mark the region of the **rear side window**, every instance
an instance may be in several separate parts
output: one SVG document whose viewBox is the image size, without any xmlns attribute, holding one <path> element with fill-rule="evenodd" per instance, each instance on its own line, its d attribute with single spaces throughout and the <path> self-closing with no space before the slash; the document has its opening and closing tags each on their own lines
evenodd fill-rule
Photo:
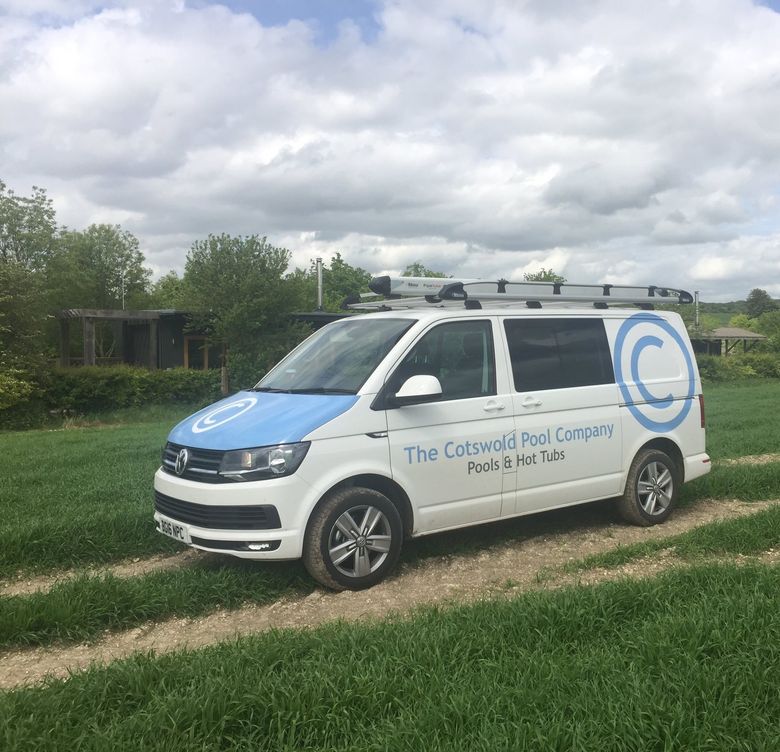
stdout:
<svg viewBox="0 0 780 752">
<path fill-rule="evenodd" d="M 515 388 L 518 392 L 535 391 L 594 385 L 614 382 L 614 375 L 603 321 L 599 319 L 506 319 L 504 323 L 510 354 Z"/>
</svg>

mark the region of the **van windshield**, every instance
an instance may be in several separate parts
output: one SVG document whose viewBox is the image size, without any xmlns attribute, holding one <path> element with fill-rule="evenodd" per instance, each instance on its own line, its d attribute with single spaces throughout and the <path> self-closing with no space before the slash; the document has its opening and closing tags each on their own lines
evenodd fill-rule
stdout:
<svg viewBox="0 0 780 752">
<path fill-rule="evenodd" d="M 416 321 L 411 319 L 373 319 L 361 317 L 332 324 L 318 331 L 301 346 L 280 362 L 254 387 L 254 391 L 331 394 L 356 394 L 368 377 L 401 337 Z"/>
</svg>

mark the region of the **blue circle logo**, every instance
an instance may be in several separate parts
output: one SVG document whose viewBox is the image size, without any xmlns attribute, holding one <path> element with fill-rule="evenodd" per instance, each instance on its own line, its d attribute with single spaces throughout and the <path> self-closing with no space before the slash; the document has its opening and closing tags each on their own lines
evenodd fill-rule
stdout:
<svg viewBox="0 0 780 752">
<path fill-rule="evenodd" d="M 224 405 L 212 411 L 198 419 L 193 425 L 191 429 L 193 433 L 201 433 L 215 428 L 235 419 L 249 410 L 257 403 L 257 398 L 253 397 L 248 397 Z"/>
<path fill-rule="evenodd" d="M 665 433 L 679 426 L 690 412 L 695 392 L 696 371 L 687 345 L 681 335 L 666 319 L 652 313 L 640 313 L 625 319 L 616 336 L 614 357 L 615 375 L 624 402 L 636 420 L 644 427 L 654 432 Z M 687 394 L 682 398 L 676 398 L 670 393 L 663 395 L 653 394 L 640 376 L 640 358 L 650 347 L 662 351 L 666 348 L 680 348 L 687 372 Z M 637 326 L 642 326 L 645 331 L 627 343 L 629 336 Z M 674 411 L 675 404 L 680 404 L 679 410 Z"/>
</svg>

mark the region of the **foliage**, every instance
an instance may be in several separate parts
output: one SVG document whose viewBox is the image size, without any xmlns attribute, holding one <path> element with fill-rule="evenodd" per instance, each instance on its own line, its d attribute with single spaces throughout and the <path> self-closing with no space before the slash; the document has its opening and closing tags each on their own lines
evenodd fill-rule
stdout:
<svg viewBox="0 0 780 752">
<path fill-rule="evenodd" d="M 53 206 L 44 189 L 33 186 L 31 195 L 27 197 L 18 195 L 8 188 L 4 182 L 0 179 L 0 263 L 12 261 L 28 269 L 37 271 L 43 269 L 52 255 L 56 246 L 57 228 Z"/>
<path fill-rule="evenodd" d="M 45 363 L 46 349 L 43 332 L 45 314 L 39 300 L 41 293 L 40 278 L 37 273 L 15 260 L 0 261 L 0 370 L 14 369 L 25 374 L 31 378 L 41 371 Z"/>
<path fill-rule="evenodd" d="M 51 409 L 73 412 L 85 412 L 148 404 L 185 403 L 214 401 L 219 398 L 219 372 L 215 370 L 202 371 L 179 368 L 167 370 L 151 370 L 132 366 L 57 368 L 52 372 L 46 398 Z"/>
<path fill-rule="evenodd" d="M 751 318 L 757 318 L 767 312 L 777 310 L 778 306 L 764 289 L 755 288 L 747 295 L 746 303 L 747 315 Z"/>
<path fill-rule="evenodd" d="M 780 378 L 780 353 L 764 352 L 748 352 L 737 356 L 740 363 L 753 370 L 758 377 L 767 378 Z"/>
<path fill-rule="evenodd" d="M 362 268 L 352 266 L 342 259 L 341 255 L 337 252 L 331 262 L 323 266 L 323 309 L 333 311 L 339 311 L 343 302 L 347 297 L 367 291 L 372 275 Z M 312 269 L 316 285 L 316 268 L 313 264 Z"/>
<path fill-rule="evenodd" d="M 44 425 L 51 413 L 58 415 L 75 414 L 150 404 L 190 403 L 207 403 L 220 398 L 220 373 L 214 370 L 204 371 L 177 369 L 151 371 L 144 368 L 128 366 L 56 368 L 37 381 L 25 380 L 11 371 L 0 372 L 0 428 L 26 428 Z"/>
<path fill-rule="evenodd" d="M 701 377 L 709 381 L 731 381 L 754 377 L 769 378 L 780 378 L 780 354 L 768 352 L 750 352 L 731 355 L 726 357 L 697 354 L 697 360 Z"/>
<path fill-rule="evenodd" d="M 89 226 L 85 231 L 65 231 L 60 238 L 61 250 L 52 257 L 47 269 L 48 285 L 50 291 L 50 304 L 55 308 L 129 309 L 146 307 L 151 270 L 144 266 L 144 256 L 140 250 L 138 240 L 130 233 L 117 226 L 101 224 Z"/>
<path fill-rule="evenodd" d="M 754 321 L 754 327 L 756 331 L 765 335 L 769 338 L 768 342 L 761 345 L 761 349 L 767 350 L 780 353 L 780 310 L 771 310 L 763 313 L 759 318 Z"/>
<path fill-rule="evenodd" d="M 449 276 L 442 272 L 432 270 L 423 265 L 420 261 L 416 261 L 416 262 L 409 264 L 401 274 L 402 277 L 418 277 L 441 278 L 445 278 Z"/>
<path fill-rule="evenodd" d="M 536 281 L 559 282 L 564 283 L 566 282 L 566 278 L 556 273 L 553 269 L 549 269 L 542 267 L 537 272 L 527 273 L 523 274 L 524 281 L 529 281 L 533 282 Z"/>
<path fill-rule="evenodd" d="M 33 393 L 35 389 L 34 385 L 26 378 L 26 374 L 18 369 L 8 369 L 0 372 L 0 416 L 2 411 L 20 404 L 26 402 Z"/>
<path fill-rule="evenodd" d="M 183 283 L 176 271 L 172 270 L 161 277 L 152 285 L 149 295 L 149 306 L 154 309 L 187 309 L 187 304 L 183 297 Z"/>
<path fill-rule="evenodd" d="M 235 237 L 223 234 L 194 243 L 187 257 L 182 287 L 183 297 L 192 313 L 192 326 L 206 332 L 214 342 L 224 343 L 229 347 L 228 365 L 231 370 L 231 381 L 236 385 L 234 361 L 239 365 L 247 360 L 264 363 L 278 359 L 282 342 L 296 341 L 308 330 L 290 322 L 289 314 L 306 307 L 306 280 L 299 274 L 286 274 L 291 252 L 283 248 L 275 247 L 259 236 Z M 245 382 L 245 374 L 237 380 L 242 387 L 258 381 Z"/>
</svg>

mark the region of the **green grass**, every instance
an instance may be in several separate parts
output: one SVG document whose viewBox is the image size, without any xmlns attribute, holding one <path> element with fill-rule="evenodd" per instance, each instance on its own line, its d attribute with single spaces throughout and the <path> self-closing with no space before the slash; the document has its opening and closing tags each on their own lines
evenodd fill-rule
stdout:
<svg viewBox="0 0 780 752">
<path fill-rule="evenodd" d="M 159 463 L 159 450 L 170 427 L 180 415 L 168 415 L 156 422 L 154 411 L 123 411 L 126 424 L 56 431 L 34 431 L 0 436 L 0 454 L 5 459 L 1 489 L 3 514 L 0 523 L 0 576 L 100 564 L 154 553 L 182 551 L 182 547 L 155 532 L 152 516 L 152 476 Z M 226 557 L 200 565 L 123 580 L 112 576 L 82 576 L 54 587 L 50 592 L 0 599 L 0 645 L 11 646 L 92 639 L 105 630 L 116 630 L 176 615 L 200 615 L 222 607 L 233 607 L 245 601 L 264 603 L 282 596 L 286 589 L 301 592 L 314 586 L 299 564 L 289 566 L 242 562 Z M 610 503 L 599 503 L 500 522 L 408 542 L 401 561 L 408 567 L 418 566 L 431 557 L 483 550 L 493 545 L 573 530 L 584 525 L 604 524 L 616 518 Z M 780 462 L 756 466 L 715 466 L 709 475 L 683 487 L 682 506 L 702 497 L 753 499 L 773 498 L 780 492 Z M 719 403 L 752 404 L 771 392 L 751 384 L 717 391 L 714 434 L 727 429 L 716 426 L 732 414 L 717 407 Z M 642 554 L 627 548 L 614 554 L 616 562 Z M 743 446 L 751 443 L 743 427 L 729 425 L 728 429 L 744 435 Z M 45 472 L 30 472 L 30 466 L 45 467 Z M 720 546 L 713 538 L 706 545 Z M 744 526 L 737 535 L 746 535 Z"/>
<path fill-rule="evenodd" d="M 780 402 L 780 380 L 761 380 L 757 379 L 735 383 L 704 384 L 707 425 L 707 450 L 715 460 L 750 455 L 780 452 L 780 427 L 778 423 L 778 406 Z"/>
<path fill-rule="evenodd" d="M 616 567 L 637 559 L 645 557 L 664 549 L 672 549 L 675 556 L 687 561 L 725 555 L 748 555 L 761 553 L 780 546 L 780 506 L 775 506 L 745 517 L 713 522 L 680 534 L 659 540 L 650 540 L 617 548 L 610 551 L 592 555 L 566 566 L 567 571 L 585 570 L 600 567 Z"/>
<path fill-rule="evenodd" d="M 172 616 L 196 616 L 222 608 L 231 609 L 246 603 L 262 604 L 274 601 L 286 594 L 307 593 L 314 587 L 300 563 L 277 563 L 264 565 L 261 572 L 256 564 L 235 559 L 228 561 L 207 561 L 200 565 L 177 570 L 159 571 L 132 578 L 119 578 L 107 574 L 96 576 L 83 575 L 56 585 L 48 592 L 4 597 L 0 614 L 0 649 L 58 642 L 87 641 L 98 637 L 107 630 L 117 630 Z"/>
<path fill-rule="evenodd" d="M 180 550 L 177 545 L 156 533 L 152 519 L 152 476 L 159 463 L 159 450 L 173 424 L 190 412 L 190 408 L 150 407 L 87 417 L 87 421 L 119 420 L 121 424 L 53 431 L 34 431 L 0 434 L 0 541 L 0 578 L 20 572 L 41 572 L 106 563 L 130 557 Z M 777 451 L 780 444 L 773 405 L 780 403 L 780 383 L 755 381 L 736 385 L 717 385 L 707 388 L 708 444 L 714 458 Z M 717 467 L 707 476 L 683 487 L 682 504 L 700 497 L 758 499 L 776 496 L 780 487 L 780 465 Z M 534 517 L 447 536 L 437 536 L 408 548 L 405 560 L 466 550 L 491 542 L 522 539 L 538 527 Z M 542 525 L 567 526 L 567 520 L 579 520 L 582 511 L 571 510 L 541 517 Z M 584 512 L 586 521 L 592 511 Z"/>
<path fill-rule="evenodd" d="M 171 409 L 163 408 L 157 421 L 151 421 L 157 408 L 122 412 L 138 422 L 97 427 L 0 434 L 0 541 L 0 576 L 8 576 L 19 570 L 48 571 L 59 568 L 108 562 L 123 558 L 178 550 L 175 544 L 156 533 L 152 517 L 152 477 L 160 461 L 160 450 L 173 423 L 191 411 L 180 406 L 175 415 Z"/>
<path fill-rule="evenodd" d="M 268 633 L 198 651 L 157 657 L 142 655 L 41 687 L 0 694 L 0 747 L 4 750 L 229 750 L 515 750 L 522 749 L 601 750 L 774 750 L 780 735 L 780 572 L 779 568 L 718 566 L 674 572 L 657 579 L 526 595 L 516 599 L 419 613 L 409 621 L 386 621 L 373 625 L 335 625 L 309 632 Z"/>
</svg>

